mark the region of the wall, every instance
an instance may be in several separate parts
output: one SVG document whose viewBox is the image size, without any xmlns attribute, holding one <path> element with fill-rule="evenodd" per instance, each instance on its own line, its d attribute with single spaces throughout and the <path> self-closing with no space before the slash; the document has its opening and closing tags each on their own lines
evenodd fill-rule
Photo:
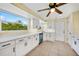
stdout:
<svg viewBox="0 0 79 59">
<path fill-rule="evenodd" d="M 79 36 L 79 11 L 75 12 L 74 12 L 72 16 L 73 16 L 73 30 L 74 34 Z"/>
</svg>

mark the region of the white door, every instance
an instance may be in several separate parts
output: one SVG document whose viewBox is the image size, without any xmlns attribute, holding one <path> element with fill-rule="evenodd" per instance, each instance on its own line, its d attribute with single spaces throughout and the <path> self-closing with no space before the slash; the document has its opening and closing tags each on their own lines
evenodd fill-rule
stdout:
<svg viewBox="0 0 79 59">
<path fill-rule="evenodd" d="M 73 41 L 71 40 L 74 39 L 73 34 L 73 22 L 72 17 L 69 17 L 68 20 L 67 24 L 68 22 L 68 27 L 67 25 L 68 29 L 68 42 L 71 46 Z"/>
<path fill-rule="evenodd" d="M 55 30 L 56 28 L 56 40 L 59 41 L 64 41 L 64 32 L 65 34 L 64 26 L 64 22 L 63 21 L 60 21 L 56 22 L 55 26 L 56 26 Z"/>
</svg>

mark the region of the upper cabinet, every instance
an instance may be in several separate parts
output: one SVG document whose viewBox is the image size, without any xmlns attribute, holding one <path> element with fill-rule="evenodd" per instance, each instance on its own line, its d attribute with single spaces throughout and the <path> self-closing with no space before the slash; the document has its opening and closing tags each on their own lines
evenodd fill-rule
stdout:
<svg viewBox="0 0 79 59">
<path fill-rule="evenodd" d="M 33 26 L 34 30 L 36 27 L 38 30 L 39 26 L 39 20 L 36 18 L 31 19 L 33 20 Z"/>
<path fill-rule="evenodd" d="M 44 28 L 44 24 L 45 22 L 44 21 L 39 19 L 40 18 L 35 18 L 35 17 L 31 20 L 33 20 L 33 29 L 43 30 L 42 29 Z"/>
</svg>

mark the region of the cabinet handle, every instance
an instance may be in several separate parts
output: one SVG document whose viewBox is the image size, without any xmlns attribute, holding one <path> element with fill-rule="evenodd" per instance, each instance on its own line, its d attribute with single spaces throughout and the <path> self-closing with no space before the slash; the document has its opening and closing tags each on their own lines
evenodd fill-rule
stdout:
<svg viewBox="0 0 79 59">
<path fill-rule="evenodd" d="M 13 47 L 13 52 L 15 52 L 15 47 Z"/>
<path fill-rule="evenodd" d="M 11 45 L 10 44 L 10 43 L 3 45 L 1 46 L 4 47 Z"/>
<path fill-rule="evenodd" d="M 37 38 L 36 39 L 37 41 Z"/>
<path fill-rule="evenodd" d="M 23 39 L 21 40 L 19 40 L 19 42 L 23 41 Z"/>
<path fill-rule="evenodd" d="M 24 45 L 27 46 L 27 45 L 26 41 Z"/>
</svg>

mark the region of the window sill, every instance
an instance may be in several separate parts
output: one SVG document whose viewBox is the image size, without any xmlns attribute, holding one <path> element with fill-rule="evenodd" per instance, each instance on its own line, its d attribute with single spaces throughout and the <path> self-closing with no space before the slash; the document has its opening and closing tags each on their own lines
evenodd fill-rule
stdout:
<svg viewBox="0 0 79 59">
<path fill-rule="evenodd" d="M 28 30 L 13 30 L 9 31 L 0 31 L 0 35 L 7 35 L 10 34 L 8 35 L 13 34 L 24 34 L 28 32 Z"/>
</svg>

